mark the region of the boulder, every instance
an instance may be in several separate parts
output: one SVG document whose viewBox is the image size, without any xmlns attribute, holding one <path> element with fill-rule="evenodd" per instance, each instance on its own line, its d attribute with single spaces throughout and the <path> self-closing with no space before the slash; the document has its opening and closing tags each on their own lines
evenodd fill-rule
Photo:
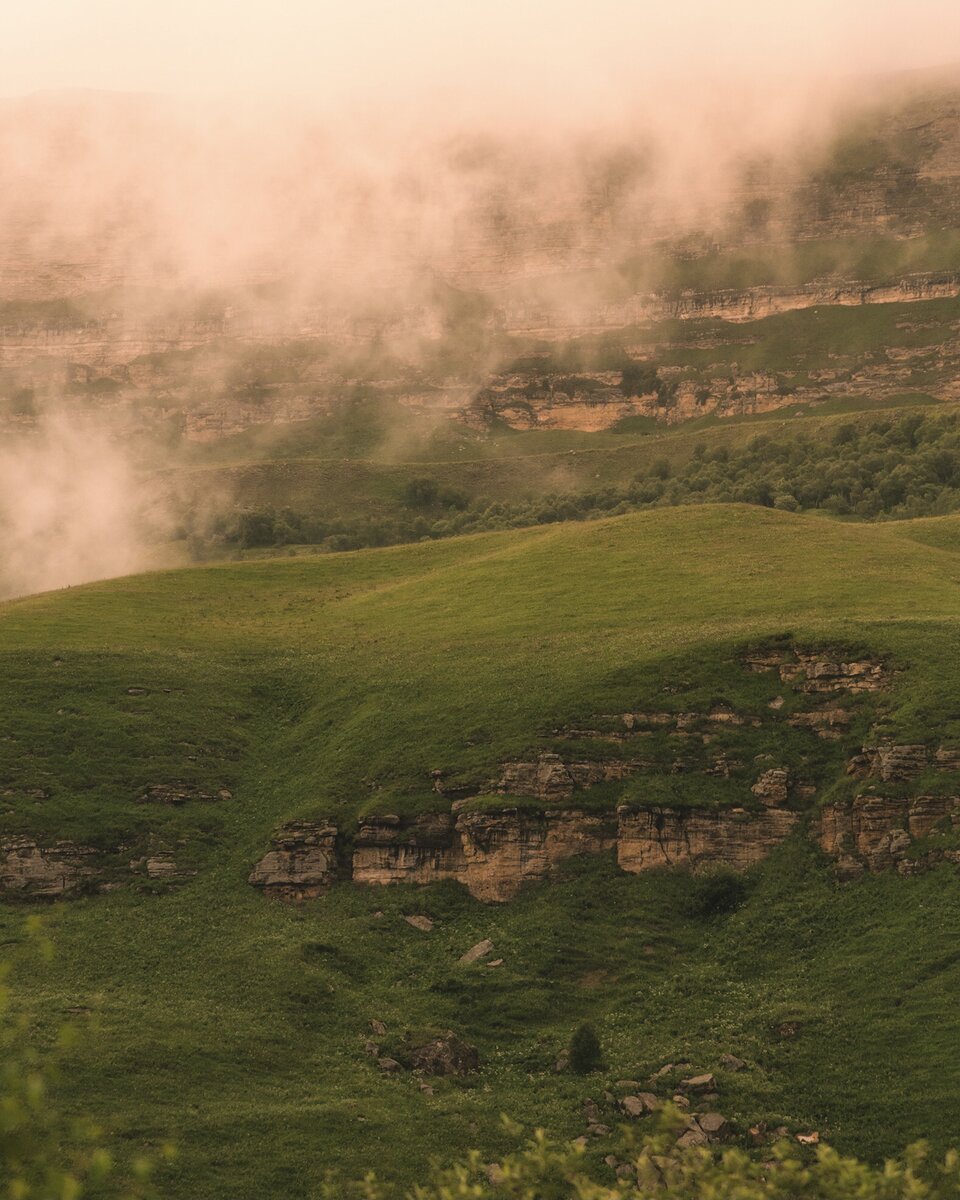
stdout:
<svg viewBox="0 0 960 1200">
<path fill-rule="evenodd" d="M 720 1063 L 725 1070 L 731 1072 L 737 1072 L 745 1070 L 747 1066 L 745 1061 L 732 1054 L 723 1054 L 720 1059 Z"/>
<path fill-rule="evenodd" d="M 730 1122 L 719 1113 L 706 1113 L 699 1115 L 696 1119 L 699 1126 L 710 1142 L 724 1141 L 730 1134 Z"/>
<path fill-rule="evenodd" d="M 717 1086 L 715 1076 L 709 1073 L 699 1074 L 680 1081 L 678 1088 L 681 1093 L 692 1093 L 697 1094 L 716 1091 Z"/>
<path fill-rule="evenodd" d="M 492 953 L 494 949 L 494 945 L 491 939 L 487 938 L 476 944 L 460 957 L 458 962 L 463 965 L 469 965 L 476 962 Z"/>
<path fill-rule="evenodd" d="M 389 1057 L 381 1057 L 377 1059 L 377 1064 L 380 1069 L 387 1073 L 395 1073 L 401 1070 L 401 1064 L 397 1061 Z"/>
<path fill-rule="evenodd" d="M 434 924 L 430 918 L 424 915 L 405 915 L 403 918 L 410 926 L 423 932 L 428 932 L 432 931 Z"/>
<path fill-rule="evenodd" d="M 772 768 L 762 772 L 756 782 L 751 788 L 752 794 L 760 800 L 763 805 L 770 807 L 780 807 L 786 804 L 788 799 L 790 778 L 787 770 L 783 768 Z"/>
<path fill-rule="evenodd" d="M 620 1102 L 620 1106 L 625 1115 L 635 1119 L 653 1112 L 659 1107 L 660 1101 L 655 1094 L 647 1092 L 624 1096 Z"/>
<path fill-rule="evenodd" d="M 410 1056 L 411 1069 L 422 1071 L 431 1075 L 459 1076 L 479 1069 L 479 1055 L 476 1049 L 449 1031 L 444 1034 L 415 1049 Z"/>
</svg>

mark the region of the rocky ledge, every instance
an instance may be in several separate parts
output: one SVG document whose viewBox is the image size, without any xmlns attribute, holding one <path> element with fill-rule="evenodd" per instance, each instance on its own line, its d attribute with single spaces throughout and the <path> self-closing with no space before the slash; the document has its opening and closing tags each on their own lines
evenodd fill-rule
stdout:
<svg viewBox="0 0 960 1200">
<path fill-rule="evenodd" d="M 821 847 L 836 860 L 840 874 L 849 878 L 867 871 L 872 872 L 895 869 L 902 874 L 908 874 L 941 861 L 949 861 L 960 864 L 960 852 L 947 843 L 937 847 L 936 839 L 960 829 L 960 796 L 924 795 L 897 798 L 862 793 L 849 805 L 828 805 L 821 812 L 816 832 Z M 922 838 L 924 845 L 916 845 Z"/>
<path fill-rule="evenodd" d="M 63 841 L 45 849 L 29 837 L 15 837 L 0 840 L 0 894 L 26 899 L 59 897 L 78 893 L 89 887 L 96 874 L 89 860 L 97 853 L 92 848 Z"/>
<path fill-rule="evenodd" d="M 287 826 L 276 836 L 275 847 L 254 868 L 249 882 L 284 900 L 301 900 L 318 894 L 341 877 L 360 884 L 385 885 L 401 882 L 423 884 L 451 878 L 464 884 L 473 896 L 488 903 L 511 900 L 524 883 L 545 879 L 562 862 L 577 855 L 614 853 L 621 869 L 633 873 L 664 866 L 692 868 L 724 866 L 740 871 L 760 861 L 791 832 L 799 816 L 790 810 L 770 807 L 753 814 L 741 809 L 720 811 L 622 807 L 615 813 L 592 813 L 578 810 L 436 813 L 408 819 L 388 815 L 361 820 L 354 838 L 352 855 L 342 869 L 337 869 L 337 831 L 329 824 Z"/>
</svg>

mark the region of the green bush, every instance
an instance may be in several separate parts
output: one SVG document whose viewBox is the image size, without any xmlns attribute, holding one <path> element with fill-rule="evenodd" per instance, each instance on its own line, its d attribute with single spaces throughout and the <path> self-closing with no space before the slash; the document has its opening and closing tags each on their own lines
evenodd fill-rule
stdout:
<svg viewBox="0 0 960 1200">
<path fill-rule="evenodd" d="M 601 1166 L 583 1145 L 554 1142 L 539 1130 L 524 1148 L 491 1165 L 477 1152 L 452 1167 L 433 1170 L 404 1200 L 560 1200 L 754 1200 L 947 1200 L 960 1194 L 960 1155 L 951 1150 L 942 1161 L 932 1158 L 923 1142 L 909 1147 L 904 1154 L 877 1167 L 843 1156 L 825 1144 L 808 1151 L 787 1139 L 754 1157 L 740 1148 L 680 1147 L 676 1139 L 688 1118 L 669 1106 L 651 1131 L 635 1139 L 631 1136 L 604 1147 L 621 1166 L 618 1173 L 605 1161 Z M 333 1184 L 325 1191 L 325 1200 L 351 1195 L 368 1200 L 399 1200 L 397 1190 L 380 1186 L 372 1176 L 350 1193 Z M 507 1121 L 507 1133 L 517 1136 L 520 1128 Z"/>
<path fill-rule="evenodd" d="M 702 919 L 727 914 L 734 911 L 742 905 L 747 898 L 748 890 L 746 882 L 742 876 L 730 871 L 719 871 L 706 875 L 692 877 L 690 889 L 683 906 L 684 914 L 690 917 Z"/>
<path fill-rule="evenodd" d="M 598 1037 L 591 1024 L 582 1024 L 576 1030 L 571 1041 L 569 1056 L 569 1062 L 571 1070 L 578 1074 L 587 1074 L 598 1070 L 603 1066 L 602 1053 Z"/>
</svg>

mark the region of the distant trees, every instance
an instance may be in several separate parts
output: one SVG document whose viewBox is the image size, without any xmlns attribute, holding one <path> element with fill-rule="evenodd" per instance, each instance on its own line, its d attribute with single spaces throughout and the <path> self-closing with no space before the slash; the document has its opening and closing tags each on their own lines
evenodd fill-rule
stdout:
<svg viewBox="0 0 960 1200">
<path fill-rule="evenodd" d="M 655 394 L 660 404 L 665 406 L 673 403 L 677 392 L 677 383 L 662 379 L 656 365 L 648 362 L 632 362 L 623 367 L 621 376 L 620 391 L 626 397 L 635 397 Z"/>
<path fill-rule="evenodd" d="M 220 524 L 207 539 L 245 549 L 308 545 L 328 550 L 349 550 L 487 531 L 591 519 L 658 506 L 738 502 L 793 512 L 817 509 L 836 516 L 872 520 L 885 517 L 914 517 L 960 511 L 960 417 L 909 413 L 900 418 L 844 423 L 816 438 L 801 434 L 780 440 L 763 434 L 737 446 L 696 443 L 689 459 L 680 463 L 658 456 L 629 483 L 570 493 L 553 492 L 516 499 L 471 498 L 463 491 L 428 476 L 414 476 L 403 485 L 392 506 L 376 516 L 363 514 L 316 518 L 289 509 L 248 511 Z"/>
</svg>

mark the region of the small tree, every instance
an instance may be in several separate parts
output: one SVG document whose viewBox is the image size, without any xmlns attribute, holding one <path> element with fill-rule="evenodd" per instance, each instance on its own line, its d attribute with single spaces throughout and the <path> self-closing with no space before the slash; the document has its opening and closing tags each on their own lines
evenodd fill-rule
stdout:
<svg viewBox="0 0 960 1200">
<path fill-rule="evenodd" d="M 603 1064 L 601 1047 L 596 1033 L 591 1025 L 586 1023 L 579 1026 L 575 1032 L 571 1042 L 569 1060 L 571 1069 L 578 1074 L 586 1074 L 600 1069 Z"/>
</svg>

